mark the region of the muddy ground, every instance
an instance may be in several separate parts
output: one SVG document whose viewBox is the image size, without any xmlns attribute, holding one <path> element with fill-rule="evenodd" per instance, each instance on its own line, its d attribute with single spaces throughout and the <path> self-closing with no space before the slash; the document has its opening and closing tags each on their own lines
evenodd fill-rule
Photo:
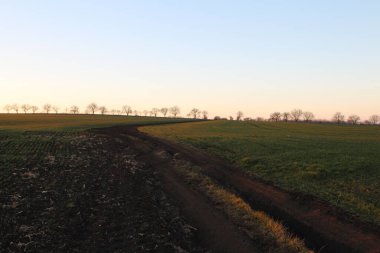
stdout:
<svg viewBox="0 0 380 253">
<path fill-rule="evenodd" d="M 222 214 L 216 210 L 194 186 L 186 185 L 171 167 L 171 160 L 182 159 L 206 168 L 210 175 L 223 185 L 232 189 L 254 206 L 267 212 L 277 219 L 281 219 L 296 234 L 304 238 L 309 246 L 318 252 L 380 252 L 380 237 L 378 231 L 356 221 L 351 222 L 346 219 L 337 217 L 339 214 L 326 205 L 289 194 L 243 174 L 221 159 L 212 157 L 197 150 L 157 139 L 140 133 L 135 128 L 125 127 L 97 129 L 73 135 L 65 136 L 65 140 L 56 139 L 57 151 L 64 141 L 68 147 L 65 152 L 48 152 L 40 159 L 28 159 L 24 166 L 12 168 L 0 174 L 0 252 L 260 252 L 249 239 Z"/>
</svg>

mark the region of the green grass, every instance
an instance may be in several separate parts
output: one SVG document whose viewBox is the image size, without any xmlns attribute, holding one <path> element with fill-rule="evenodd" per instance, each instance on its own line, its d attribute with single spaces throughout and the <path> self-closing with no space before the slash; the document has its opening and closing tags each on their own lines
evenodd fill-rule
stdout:
<svg viewBox="0 0 380 253">
<path fill-rule="evenodd" d="M 151 124 L 173 122 L 177 122 L 190 121 L 187 119 L 175 118 L 147 117 L 124 116 L 102 115 L 82 115 L 60 114 L 0 114 L 0 130 L 23 131 L 33 131 L 37 130 L 52 131 L 76 131 L 98 127 L 104 127 L 118 125 L 128 125 Z"/>
<path fill-rule="evenodd" d="M 220 121 L 211 121 L 173 125 L 142 127 L 142 131 L 158 136 L 190 144 L 226 158 L 250 173 L 255 175 L 284 189 L 314 195 L 358 217 L 364 221 L 380 225 L 380 126 L 359 126 L 320 124 L 252 122 Z"/>
</svg>

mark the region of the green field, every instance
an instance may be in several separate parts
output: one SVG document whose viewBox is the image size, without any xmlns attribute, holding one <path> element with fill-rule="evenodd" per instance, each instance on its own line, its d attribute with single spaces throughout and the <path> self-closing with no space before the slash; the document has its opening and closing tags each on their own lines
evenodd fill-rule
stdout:
<svg viewBox="0 0 380 253">
<path fill-rule="evenodd" d="M 380 225 L 380 126 L 359 126 L 324 124 L 285 123 L 259 122 L 210 121 L 173 125 L 141 127 L 142 131 L 161 137 L 193 145 L 226 158 L 250 173 L 284 189 L 316 196 L 358 217 L 364 221 Z"/>
<path fill-rule="evenodd" d="M 131 125 L 148 124 L 189 121 L 189 119 L 177 118 L 146 117 L 127 116 L 99 115 L 83 115 L 61 114 L 0 114 L 0 130 L 16 130 L 25 131 L 34 130 L 75 131 L 98 127 L 104 127 L 118 125 Z"/>
</svg>

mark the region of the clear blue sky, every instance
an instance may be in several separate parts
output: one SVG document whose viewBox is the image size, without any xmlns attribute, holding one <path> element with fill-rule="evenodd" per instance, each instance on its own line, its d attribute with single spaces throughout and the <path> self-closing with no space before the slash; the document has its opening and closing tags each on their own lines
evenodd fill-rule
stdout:
<svg viewBox="0 0 380 253">
<path fill-rule="evenodd" d="M 335 111 L 359 114 L 363 119 L 374 113 L 380 114 L 380 1 L 359 0 L 355 1 L 343 0 L 211 1 L 204 0 L 172 1 L 161 0 L 157 1 L 102 1 L 88 0 L 40 1 L 0 0 L 0 105 L 11 103 L 28 103 L 41 105 L 47 102 L 56 104 L 63 108 L 74 104 L 84 107 L 92 101 L 114 108 L 127 104 L 140 110 L 166 106 L 179 105 L 184 115 L 193 107 L 208 110 L 211 115 L 234 116 L 237 110 L 242 110 L 247 117 L 268 116 L 271 111 L 285 111 L 297 108 L 313 111 L 318 118 L 330 118 Z"/>
</svg>

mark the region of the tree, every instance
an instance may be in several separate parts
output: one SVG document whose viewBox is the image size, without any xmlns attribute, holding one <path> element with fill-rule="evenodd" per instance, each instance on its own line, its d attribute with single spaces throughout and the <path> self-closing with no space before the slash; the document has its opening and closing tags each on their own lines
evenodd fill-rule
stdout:
<svg viewBox="0 0 380 253">
<path fill-rule="evenodd" d="M 300 109 L 294 109 L 291 113 L 291 115 L 294 121 L 297 122 L 298 122 L 301 117 L 303 114 L 302 110 Z"/>
<path fill-rule="evenodd" d="M 169 109 L 171 114 L 172 114 L 174 118 L 178 116 L 177 115 L 181 114 L 180 113 L 180 108 L 178 106 L 174 106 Z"/>
<path fill-rule="evenodd" d="M 315 116 L 314 115 L 312 112 L 303 112 L 303 116 L 305 121 L 308 122 L 314 119 Z"/>
<path fill-rule="evenodd" d="M 36 106 L 31 106 L 31 111 L 32 109 L 33 114 L 37 112 L 39 108 Z"/>
<path fill-rule="evenodd" d="M 31 109 L 31 106 L 27 104 L 23 104 L 21 107 L 25 114 Z"/>
<path fill-rule="evenodd" d="M 78 114 L 79 112 L 79 107 L 75 105 L 73 105 L 72 107 L 71 105 L 70 112 L 74 114 Z"/>
<path fill-rule="evenodd" d="M 136 110 L 134 110 L 134 114 L 135 116 L 139 116 L 139 112 Z"/>
<path fill-rule="evenodd" d="M 107 112 L 107 108 L 104 106 L 100 106 L 98 109 L 101 113 L 103 115 Z"/>
<path fill-rule="evenodd" d="M 208 112 L 204 110 L 203 112 L 202 110 L 203 119 L 206 120 L 208 119 Z"/>
<path fill-rule="evenodd" d="M 91 103 L 87 106 L 87 110 L 93 114 L 95 114 L 95 113 L 98 109 L 98 105 L 95 103 Z"/>
<path fill-rule="evenodd" d="M 12 110 L 14 110 L 18 115 L 19 109 L 19 108 L 18 104 L 13 104 L 12 106 Z"/>
<path fill-rule="evenodd" d="M 6 110 L 8 114 L 9 114 L 12 109 L 12 105 L 8 104 L 4 106 L 4 110 Z"/>
<path fill-rule="evenodd" d="M 58 114 L 59 108 L 58 106 L 52 106 L 53 111 L 57 114 Z"/>
<path fill-rule="evenodd" d="M 276 122 L 281 120 L 281 113 L 279 112 L 275 112 L 270 115 L 270 119 L 271 121 L 275 121 Z"/>
<path fill-rule="evenodd" d="M 143 113 L 145 117 L 148 115 L 149 111 L 148 110 L 144 110 Z"/>
<path fill-rule="evenodd" d="M 168 108 L 164 107 L 165 108 L 161 108 L 161 110 L 160 110 L 164 117 L 166 117 L 167 114 L 169 110 Z"/>
<path fill-rule="evenodd" d="M 152 108 L 152 110 L 151 111 L 153 116 L 156 117 L 157 117 L 157 115 L 160 110 L 161 109 L 156 108 Z"/>
<path fill-rule="evenodd" d="M 238 120 L 238 121 L 242 119 L 244 115 L 242 111 L 238 111 L 237 113 L 236 120 Z"/>
<path fill-rule="evenodd" d="M 348 122 L 354 125 L 355 125 L 359 122 L 360 118 L 358 115 L 350 115 L 347 120 Z"/>
<path fill-rule="evenodd" d="M 46 104 L 43 106 L 44 111 L 46 111 L 47 115 L 49 113 L 52 107 L 50 104 Z"/>
<path fill-rule="evenodd" d="M 288 121 L 291 116 L 289 112 L 284 112 L 282 115 L 283 121 L 288 122 Z"/>
<path fill-rule="evenodd" d="M 122 113 L 125 113 L 127 117 L 128 116 L 129 116 L 130 113 L 132 113 L 132 108 L 129 106 L 128 105 L 124 105 L 123 107 L 122 105 Z"/>
<path fill-rule="evenodd" d="M 188 115 L 194 118 L 195 120 L 197 118 L 200 112 L 200 110 L 196 108 L 193 108 L 189 113 Z"/>
<path fill-rule="evenodd" d="M 368 120 L 370 124 L 376 125 L 380 120 L 380 116 L 378 115 L 372 115 L 368 118 L 370 119 Z"/>
<path fill-rule="evenodd" d="M 345 122 L 344 121 L 345 116 L 340 112 L 338 112 L 334 114 L 333 117 L 333 121 L 337 122 L 339 125 L 341 122 Z"/>
</svg>

